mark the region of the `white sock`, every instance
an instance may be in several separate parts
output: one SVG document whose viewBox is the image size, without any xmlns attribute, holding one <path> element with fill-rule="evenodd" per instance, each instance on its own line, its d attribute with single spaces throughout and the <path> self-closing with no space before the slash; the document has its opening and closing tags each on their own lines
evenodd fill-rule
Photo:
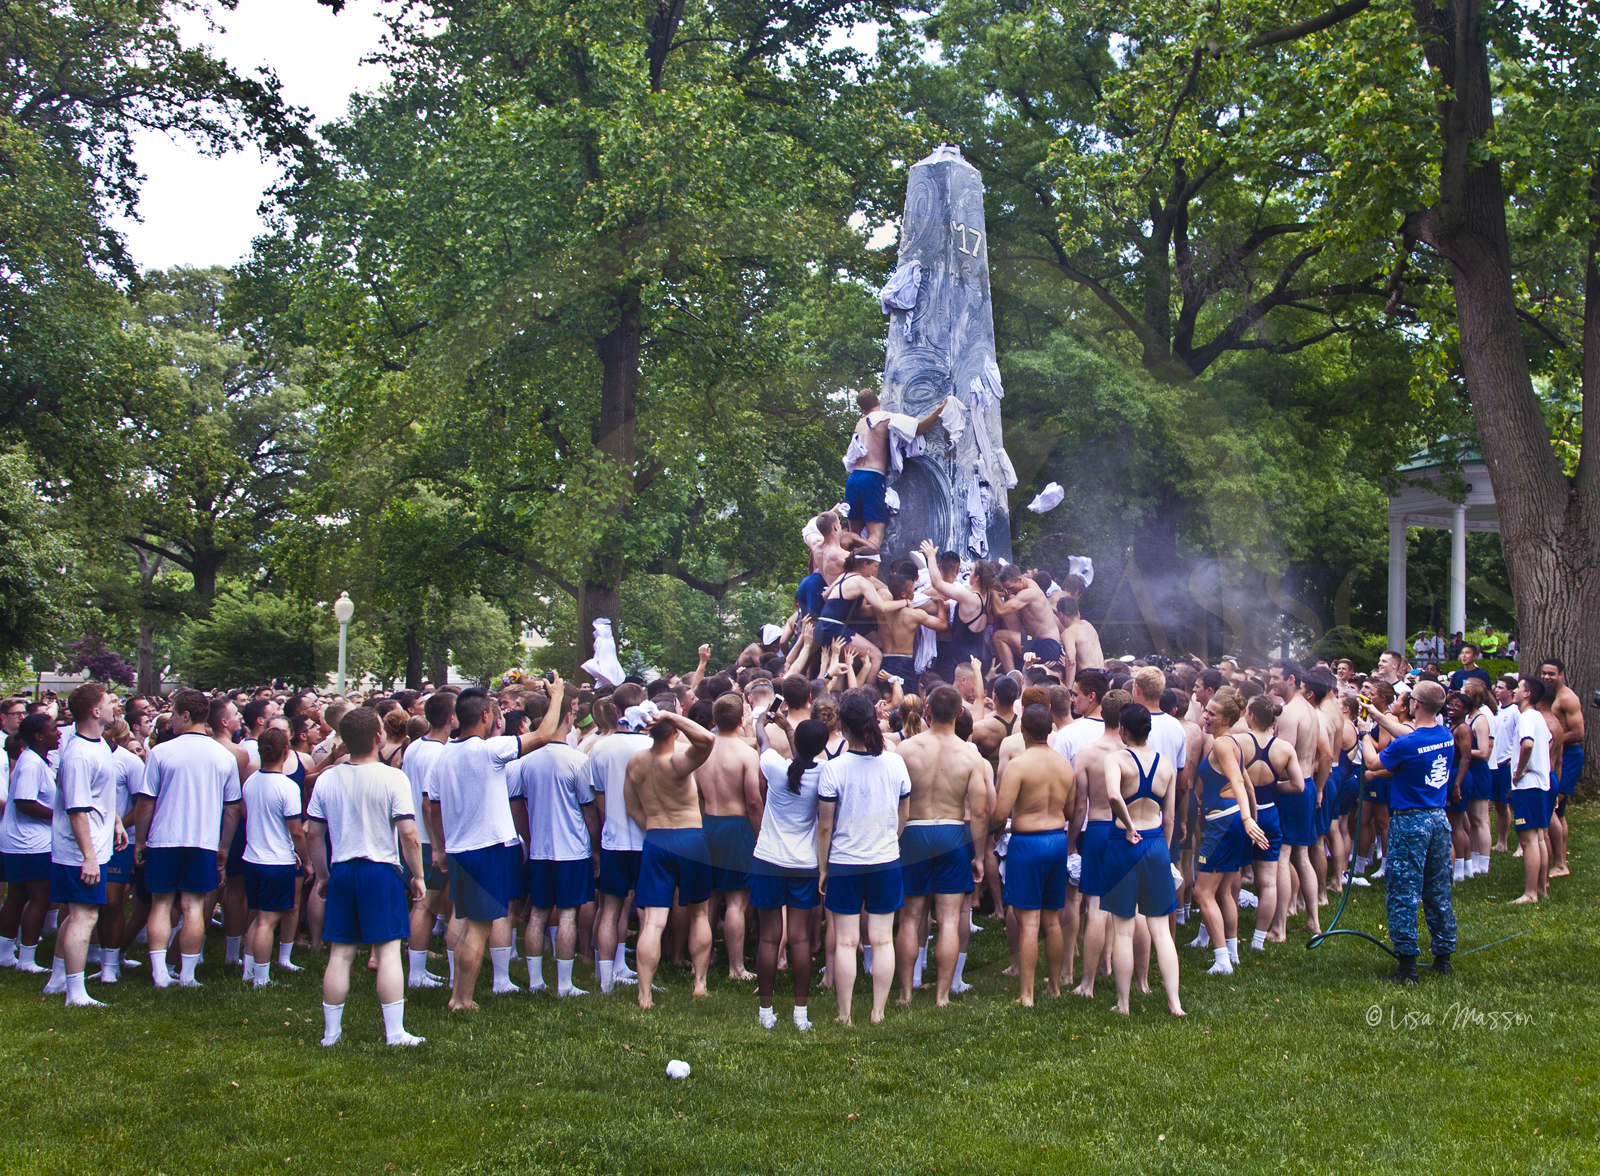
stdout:
<svg viewBox="0 0 1600 1176">
<path fill-rule="evenodd" d="M 1365 874 L 1370 865 L 1370 856 L 1358 856 L 1354 859 L 1353 872 L 1354 876 L 1361 876 Z"/>
<path fill-rule="evenodd" d="M 49 980 L 43 990 L 44 994 L 59 994 L 66 991 L 66 983 L 65 960 L 59 956 L 54 956 Z"/>
<path fill-rule="evenodd" d="M 241 936 L 225 936 L 225 964 L 235 964 L 241 962 Z"/>
<path fill-rule="evenodd" d="M 1208 929 L 1203 920 L 1200 925 L 1199 933 L 1195 939 L 1189 946 L 1199 948 L 1205 948 L 1211 946 Z"/>
<path fill-rule="evenodd" d="M 509 972 L 513 949 L 509 947 L 491 948 L 490 952 L 493 972 L 493 991 L 498 992 L 518 991 L 517 987 L 511 981 Z"/>
<path fill-rule="evenodd" d="M 59 910 L 52 909 L 48 913 L 43 929 L 43 934 L 53 934 L 59 929 Z"/>
<path fill-rule="evenodd" d="M 920 988 L 922 984 L 922 978 L 927 962 L 927 946 L 919 946 L 917 957 L 913 967 L 912 985 L 913 989 Z"/>
<path fill-rule="evenodd" d="M 17 959 L 18 949 L 18 939 L 0 937 L 0 967 L 14 967 Z"/>
<path fill-rule="evenodd" d="M 618 943 L 614 956 L 615 976 L 625 976 L 634 974 L 626 962 L 626 949 L 625 944 Z"/>
<path fill-rule="evenodd" d="M 139 944 L 148 944 L 148 927 L 141 927 L 140 931 L 136 934 L 135 942 Z"/>
<path fill-rule="evenodd" d="M 102 948 L 97 944 L 92 944 L 87 948 L 86 962 L 91 963 L 100 963 L 102 956 Z"/>
<path fill-rule="evenodd" d="M 294 946 L 292 942 L 280 942 L 278 949 L 278 965 L 288 971 L 301 971 L 305 969 L 291 963 L 291 953 Z"/>
<path fill-rule="evenodd" d="M 342 1017 L 345 1004 L 331 1005 L 324 1002 L 322 1006 L 325 1020 L 325 1035 L 321 1042 L 322 1046 L 331 1046 L 337 1044 L 342 1035 Z"/>
<path fill-rule="evenodd" d="M 560 996 L 587 995 L 586 990 L 582 990 L 575 987 L 572 982 L 572 973 L 575 961 L 573 958 L 564 960 L 557 958 L 556 962 L 558 978 L 557 993 Z"/>
<path fill-rule="evenodd" d="M 1186 925 L 1189 909 L 1188 904 L 1184 904 L 1176 908 L 1175 915 L 1176 924 L 1180 926 Z"/>
<path fill-rule="evenodd" d="M 1214 964 L 1207 974 L 1232 974 L 1233 968 L 1226 947 L 1214 948 Z"/>
<path fill-rule="evenodd" d="M 543 978 L 542 967 L 542 954 L 526 956 L 529 978 L 529 991 L 546 989 L 547 985 Z"/>
<path fill-rule="evenodd" d="M 958 983 L 964 983 L 964 968 L 969 954 L 965 952 L 958 953 L 956 965 L 952 977 L 952 987 Z"/>
<path fill-rule="evenodd" d="M 610 960 L 603 960 L 598 963 L 597 968 L 601 993 L 610 994 L 614 988 L 614 981 L 613 976 L 615 964 Z"/>
<path fill-rule="evenodd" d="M 259 961 L 256 966 L 256 970 L 254 980 L 257 986 L 265 986 L 269 983 L 270 977 L 270 963 L 267 961 Z"/>
<path fill-rule="evenodd" d="M 65 976 L 66 988 L 65 1004 L 69 1006 L 88 1007 L 104 1007 L 104 1002 L 93 999 L 88 995 L 85 984 L 85 973 L 81 971 Z"/>
<path fill-rule="evenodd" d="M 770 1030 L 775 1027 L 776 1021 L 776 1017 L 774 1011 L 771 1007 L 758 1007 L 758 1018 L 762 1028 Z"/>
<path fill-rule="evenodd" d="M 1251 944 L 1252 948 L 1258 950 L 1264 950 L 1267 933 L 1266 929 L 1258 929 L 1253 932 Z"/>
<path fill-rule="evenodd" d="M 1463 881 L 1465 877 L 1465 860 L 1460 858 L 1453 858 L 1453 880 L 1457 882 Z"/>
<path fill-rule="evenodd" d="M 203 953 L 188 954 L 180 952 L 180 966 L 179 983 L 184 986 L 199 986 L 199 982 L 195 978 L 195 971 L 198 965 L 202 960 Z"/>
<path fill-rule="evenodd" d="M 1226 938 L 1226 949 L 1231 963 L 1237 964 L 1239 962 L 1238 949 L 1238 937 Z"/>
<path fill-rule="evenodd" d="M 1476 855 L 1478 862 L 1478 873 L 1486 873 L 1490 870 L 1491 855 L 1487 853 Z"/>
<path fill-rule="evenodd" d="M 793 1017 L 796 1028 L 802 1031 L 808 1030 L 812 1027 L 807 1016 L 807 1006 L 801 1005 L 796 1005 L 793 1010 Z"/>
<path fill-rule="evenodd" d="M 455 954 L 453 950 L 446 949 L 447 959 L 449 971 L 449 983 L 453 989 L 455 978 Z"/>
<path fill-rule="evenodd" d="M 166 949 L 158 950 L 153 948 L 148 952 L 153 982 L 157 988 L 167 987 L 170 983 L 170 975 L 166 963 Z"/>
<path fill-rule="evenodd" d="M 405 1001 L 404 999 L 381 1006 L 385 1028 L 387 1045 L 396 1046 L 410 1046 L 422 1044 L 426 1039 L 411 1034 L 406 1031 L 403 1024 Z"/>
<path fill-rule="evenodd" d="M 873 949 L 871 945 L 863 945 L 862 949 L 863 953 L 863 970 L 865 974 L 872 975 L 873 965 Z"/>
<path fill-rule="evenodd" d="M 101 957 L 101 970 L 99 978 L 102 983 L 117 983 L 120 977 L 122 951 L 119 949 L 110 951 L 102 950 Z"/>
</svg>

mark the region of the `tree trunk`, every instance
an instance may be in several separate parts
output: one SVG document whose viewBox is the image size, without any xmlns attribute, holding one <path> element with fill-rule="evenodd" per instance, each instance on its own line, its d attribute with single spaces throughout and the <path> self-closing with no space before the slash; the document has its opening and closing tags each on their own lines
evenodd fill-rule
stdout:
<svg viewBox="0 0 1600 1176">
<path fill-rule="evenodd" d="M 1451 8 L 1433 9 L 1429 0 L 1412 0 L 1430 62 L 1452 93 L 1439 107 L 1442 151 L 1439 198 L 1433 207 L 1408 220 L 1416 235 L 1451 263 L 1463 373 L 1499 511 L 1501 541 L 1516 600 L 1521 670 L 1537 673 L 1541 659 L 1555 655 L 1565 663 L 1568 682 L 1584 701 L 1600 683 L 1600 488 L 1595 467 L 1600 457 L 1600 367 L 1592 350 L 1585 353 L 1583 449 L 1577 477 L 1567 479 L 1558 462 L 1532 381 L 1517 314 L 1501 173 L 1496 160 L 1475 161 L 1471 152 L 1493 129 L 1493 114 L 1486 34 L 1476 0 L 1453 0 Z M 1595 300 L 1600 291 L 1591 246 L 1585 317 L 1586 342 L 1600 347 Z M 1593 779 L 1600 754 L 1600 724 L 1589 723 L 1586 742 L 1587 778 Z"/>
<path fill-rule="evenodd" d="M 136 664 L 137 681 L 136 692 L 142 695 L 154 695 L 160 692 L 154 661 L 153 636 L 154 626 L 146 620 L 140 620 Z"/>
<path fill-rule="evenodd" d="M 192 561 L 192 570 L 195 594 L 202 600 L 209 603 L 215 596 L 220 570 L 227 558 L 228 553 L 211 549 L 203 549 L 195 551 Z"/>
<path fill-rule="evenodd" d="M 424 651 L 418 636 L 418 624 L 414 621 L 405 629 L 406 661 L 405 680 L 407 689 L 420 690 L 424 679 Z"/>
<path fill-rule="evenodd" d="M 596 341 L 596 349 L 602 364 L 601 410 L 594 441 L 598 449 L 620 467 L 626 477 L 632 478 L 635 464 L 635 408 L 640 372 L 642 317 L 636 292 L 630 291 L 618 300 L 614 329 Z M 593 654 L 593 620 L 603 617 L 610 619 L 615 634 L 619 620 L 619 587 L 626 573 L 619 524 L 626 518 L 631 507 L 631 491 L 610 505 L 579 588 L 579 617 L 574 674 Z"/>
<path fill-rule="evenodd" d="M 441 648 L 433 653 L 429 660 L 429 678 L 436 688 L 443 685 L 448 681 L 449 669 L 447 652 Z"/>
</svg>

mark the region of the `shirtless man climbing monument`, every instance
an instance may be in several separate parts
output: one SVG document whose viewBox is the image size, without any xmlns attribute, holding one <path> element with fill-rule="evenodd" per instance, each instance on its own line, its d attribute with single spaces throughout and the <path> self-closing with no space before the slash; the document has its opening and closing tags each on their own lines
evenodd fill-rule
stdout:
<svg viewBox="0 0 1600 1176">
<path fill-rule="evenodd" d="M 858 439 L 865 454 L 852 466 L 846 485 L 846 501 L 849 512 L 849 529 L 856 534 L 863 535 L 872 546 L 880 548 L 889 516 L 885 498 L 890 461 L 890 414 L 880 410 L 879 396 L 869 390 L 862 390 L 855 399 L 862 415 L 855 426 L 853 443 Z M 919 437 L 935 426 L 948 401 L 947 397 L 916 425 L 915 435 Z"/>
<path fill-rule="evenodd" d="M 652 1008 L 651 983 L 660 962 L 662 934 L 670 912 L 675 888 L 690 917 L 689 947 L 693 966 L 693 996 L 705 996 L 711 944 L 707 904 L 711 890 L 710 860 L 693 773 L 708 759 L 713 747 L 712 733 L 666 707 L 675 705 L 671 695 L 662 695 L 651 701 L 661 710 L 649 729 L 653 745 L 634 754 L 628 763 L 624 785 L 624 802 L 628 816 L 645 830 L 636 899 L 641 921 L 637 944 L 638 998 L 641 1009 Z M 686 747 L 677 743 L 680 731 L 688 741 Z"/>
</svg>

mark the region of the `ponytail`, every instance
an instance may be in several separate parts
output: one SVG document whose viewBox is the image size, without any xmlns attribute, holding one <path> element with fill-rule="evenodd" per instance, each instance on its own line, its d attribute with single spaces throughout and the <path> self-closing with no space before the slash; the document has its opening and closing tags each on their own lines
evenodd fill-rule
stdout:
<svg viewBox="0 0 1600 1176">
<path fill-rule="evenodd" d="M 830 732 L 826 724 L 814 719 L 807 719 L 799 724 L 794 732 L 793 745 L 794 756 L 787 769 L 787 782 L 790 793 L 798 794 L 801 790 L 801 784 L 804 774 L 815 766 L 816 758 L 825 749 Z"/>
<path fill-rule="evenodd" d="M 865 746 L 867 753 L 875 757 L 883 754 L 885 748 L 882 731 L 879 725 L 875 709 L 866 699 L 858 694 L 851 694 L 840 708 L 839 719 L 846 732 Z"/>
</svg>

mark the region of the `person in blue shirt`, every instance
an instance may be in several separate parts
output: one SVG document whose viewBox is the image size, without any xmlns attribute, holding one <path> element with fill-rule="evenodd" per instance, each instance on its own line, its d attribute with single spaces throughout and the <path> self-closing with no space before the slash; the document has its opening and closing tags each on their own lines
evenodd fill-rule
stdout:
<svg viewBox="0 0 1600 1176">
<path fill-rule="evenodd" d="M 1444 812 L 1453 775 L 1456 747 L 1454 736 L 1440 720 L 1447 693 L 1438 682 L 1419 681 L 1411 694 L 1412 726 L 1377 710 L 1368 710 L 1375 723 L 1393 738 L 1380 752 L 1370 737 L 1363 740 L 1363 758 L 1368 768 L 1391 771 L 1389 837 L 1387 863 L 1387 920 L 1399 967 L 1384 978 L 1399 983 L 1417 983 L 1418 939 L 1416 929 L 1416 909 L 1421 904 L 1429 931 L 1434 971 L 1445 976 L 1451 973 L 1450 958 L 1456 947 L 1457 929 L 1451 901 L 1452 870 L 1450 826 Z"/>
<path fill-rule="evenodd" d="M 1482 682 L 1486 689 L 1492 687 L 1492 680 L 1487 672 L 1482 667 L 1477 665 L 1479 649 L 1471 643 L 1464 643 L 1459 652 L 1461 667 L 1450 674 L 1449 687 L 1451 691 L 1464 691 L 1466 681 L 1476 679 Z"/>
</svg>

